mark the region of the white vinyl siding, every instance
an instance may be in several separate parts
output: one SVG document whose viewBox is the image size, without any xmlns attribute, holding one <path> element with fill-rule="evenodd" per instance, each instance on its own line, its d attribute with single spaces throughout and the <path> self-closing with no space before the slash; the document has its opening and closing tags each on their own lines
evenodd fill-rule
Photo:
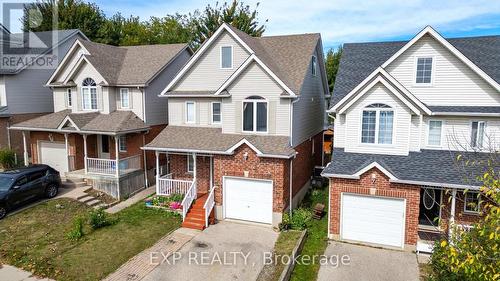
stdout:
<svg viewBox="0 0 500 281">
<path fill-rule="evenodd" d="M 227 79 L 250 55 L 229 33 L 223 32 L 212 44 L 210 48 L 203 54 L 199 57 L 197 61 L 183 77 L 174 87 L 172 90 L 177 91 L 205 91 L 209 90 L 214 91 L 218 89 Z M 221 69 L 221 46 L 232 46 L 233 60 L 233 64 L 231 69 Z"/>
<path fill-rule="evenodd" d="M 222 124 L 216 124 L 212 123 L 212 102 L 218 102 L 222 103 L 221 99 L 205 98 L 198 98 L 194 99 L 190 98 L 168 98 L 168 115 L 169 125 L 180 126 L 192 126 L 194 125 L 202 127 L 220 127 Z M 186 107 L 185 105 L 186 101 L 194 101 L 196 104 L 196 122 L 193 124 L 187 124 L 185 119 L 186 113 Z M 222 120 L 225 119 L 223 111 L 222 113 Z M 225 110 L 225 109 L 222 105 L 222 109 Z"/>
<path fill-rule="evenodd" d="M 498 105 L 500 102 L 500 96 L 497 91 L 447 49 L 434 39 L 428 35 L 423 37 L 412 46 L 404 53 L 389 65 L 386 70 L 405 87 L 416 96 L 419 100 L 428 105 L 442 105 L 489 106 Z M 415 65 L 417 57 L 432 57 L 433 61 L 432 86 L 422 87 L 415 83 Z"/>
</svg>

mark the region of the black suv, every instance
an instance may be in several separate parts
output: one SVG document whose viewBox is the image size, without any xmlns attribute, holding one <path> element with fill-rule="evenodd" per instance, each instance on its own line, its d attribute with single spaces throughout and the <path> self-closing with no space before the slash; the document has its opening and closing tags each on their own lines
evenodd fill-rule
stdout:
<svg viewBox="0 0 500 281">
<path fill-rule="evenodd" d="M 8 210 L 26 203 L 36 198 L 45 197 L 52 198 L 56 196 L 61 183 L 59 172 L 52 168 L 46 165 L 34 165 L 28 167 L 12 170 L 0 173 L 0 219 L 4 218 Z"/>
</svg>

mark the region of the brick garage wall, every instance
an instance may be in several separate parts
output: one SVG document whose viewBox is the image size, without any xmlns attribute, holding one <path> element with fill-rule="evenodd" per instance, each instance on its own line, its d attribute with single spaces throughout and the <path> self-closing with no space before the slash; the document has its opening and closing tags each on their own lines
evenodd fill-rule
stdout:
<svg viewBox="0 0 500 281">
<path fill-rule="evenodd" d="M 359 180 L 336 178 L 330 179 L 330 233 L 336 235 L 340 235 L 340 196 L 342 192 L 388 197 L 402 198 L 406 198 L 405 244 L 416 245 L 418 234 L 418 224 L 420 193 L 420 187 L 415 185 L 411 185 L 390 183 L 388 177 L 376 168 L 373 168 L 362 175 Z M 376 175 L 376 182 L 372 185 L 372 174 Z M 370 192 L 372 188 L 374 192 Z"/>
<path fill-rule="evenodd" d="M 210 156 L 197 156 L 196 159 L 197 185 L 197 193 L 208 193 L 210 184 Z M 187 155 L 179 154 L 169 154 L 170 167 L 170 171 L 175 179 L 188 180 L 192 180 L 194 174 L 187 171 Z"/>
<path fill-rule="evenodd" d="M 0 149 L 2 149 L 7 148 L 9 143 L 8 138 L 8 134 L 9 118 L 7 117 L 3 118 L 0 118 Z"/>
<path fill-rule="evenodd" d="M 297 155 L 295 159 L 293 159 L 293 196 L 295 196 L 301 189 L 310 179 L 312 175 L 314 167 L 321 164 L 322 133 L 321 132 L 309 140 L 307 140 L 302 143 L 294 148 L 297 152 Z M 314 155 L 312 152 L 312 148 L 314 144 Z"/>
<path fill-rule="evenodd" d="M 18 154 L 18 159 L 22 161 L 24 152 L 24 147 L 23 142 L 22 131 L 15 130 L 11 130 L 8 133 L 8 127 L 16 124 L 22 122 L 35 118 L 48 114 L 49 113 L 35 113 L 31 114 L 17 114 L 10 117 L 4 118 L 0 118 L 0 148 L 8 147 L 8 137 L 10 133 L 10 140 L 11 148 Z M 29 147 L 31 142 L 30 137 L 30 133 L 26 133 L 27 144 Z M 28 148 L 28 153 L 31 157 L 31 151 Z"/>
<path fill-rule="evenodd" d="M 455 224 L 465 224 L 467 225 L 475 223 L 481 219 L 481 215 L 477 214 L 470 213 L 464 212 L 465 198 L 463 191 L 457 191 L 455 209 Z M 443 230 L 448 230 L 449 222 L 451 211 L 451 196 L 452 198 L 451 190 L 443 191 L 443 195 L 441 214 L 441 218 L 440 225 Z"/>
<path fill-rule="evenodd" d="M 289 160 L 285 159 L 258 157 L 252 149 L 245 144 L 236 149 L 234 155 L 214 155 L 214 185 L 217 186 L 215 194 L 216 205 L 222 206 L 222 201 L 223 187 L 222 182 L 224 176 L 231 176 L 244 177 L 244 172 L 248 171 L 248 178 L 261 179 L 268 179 L 273 180 L 273 212 L 282 212 L 288 204 L 289 194 Z M 244 152 L 248 153 L 248 159 L 244 160 Z"/>
</svg>

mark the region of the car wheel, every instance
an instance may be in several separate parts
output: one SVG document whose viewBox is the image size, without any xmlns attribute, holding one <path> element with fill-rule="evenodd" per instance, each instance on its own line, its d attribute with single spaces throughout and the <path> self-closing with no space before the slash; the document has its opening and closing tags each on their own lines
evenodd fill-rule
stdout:
<svg viewBox="0 0 500 281">
<path fill-rule="evenodd" d="M 49 198 L 53 198 L 57 195 L 58 191 L 58 187 L 54 184 L 52 184 L 48 186 L 46 190 L 46 196 Z"/>
<path fill-rule="evenodd" d="M 6 208 L 4 206 L 0 206 L 0 220 L 4 218 L 6 216 L 7 212 Z"/>
</svg>

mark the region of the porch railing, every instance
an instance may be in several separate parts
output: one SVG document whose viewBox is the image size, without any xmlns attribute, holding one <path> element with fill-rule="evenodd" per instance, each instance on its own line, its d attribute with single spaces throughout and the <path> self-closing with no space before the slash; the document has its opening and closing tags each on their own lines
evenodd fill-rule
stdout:
<svg viewBox="0 0 500 281">
<path fill-rule="evenodd" d="M 210 191 L 206 201 L 204 205 L 205 215 L 205 227 L 208 227 L 209 223 L 209 217 L 212 210 L 215 205 L 215 197 L 214 199 L 215 191 L 215 185 Z"/>
<path fill-rule="evenodd" d="M 172 179 L 172 174 L 168 174 L 164 176 L 163 176 L 158 179 L 158 182 L 157 195 L 165 195 L 167 196 L 171 194 L 186 194 L 191 186 L 193 182 L 194 181 L 180 180 Z"/>
<path fill-rule="evenodd" d="M 117 160 L 106 159 L 96 158 L 87 158 L 87 167 L 88 173 L 94 174 L 109 175 L 116 175 L 117 164 Z M 141 155 L 135 155 L 129 157 L 118 160 L 119 175 L 124 174 L 137 170 L 141 169 Z"/>
<path fill-rule="evenodd" d="M 196 198 L 197 194 L 197 189 L 196 178 L 194 178 L 190 187 L 185 195 L 185 196 L 181 204 L 182 206 L 183 221 L 185 220 L 187 212 L 188 212 L 192 204 Z"/>
<path fill-rule="evenodd" d="M 120 174 L 125 174 L 129 172 L 141 169 L 141 155 L 135 155 L 133 156 L 127 157 L 119 160 L 119 164 Z"/>
</svg>

